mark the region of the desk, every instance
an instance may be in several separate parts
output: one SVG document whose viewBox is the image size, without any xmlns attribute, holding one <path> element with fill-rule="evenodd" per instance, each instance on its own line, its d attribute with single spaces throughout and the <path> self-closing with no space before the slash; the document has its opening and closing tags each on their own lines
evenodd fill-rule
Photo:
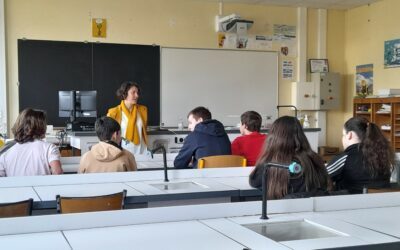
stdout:
<svg viewBox="0 0 400 250">
<path fill-rule="evenodd" d="M 326 215 L 357 225 L 376 231 L 378 231 L 395 237 L 400 238 L 400 226 L 399 207 L 386 207 L 384 208 L 375 208 L 372 213 L 370 209 L 364 209 L 344 211 L 328 212 L 322 213 L 320 214 Z"/>
<path fill-rule="evenodd" d="M 242 250 L 244 246 L 228 238 L 221 234 L 217 233 L 212 229 L 198 221 L 179 221 L 181 222 L 160 223 L 124 226 L 108 228 L 98 228 L 82 230 L 64 231 L 64 234 L 73 249 L 149 249 L 161 249 L 165 250 L 188 249 L 233 249 Z"/>
<path fill-rule="evenodd" d="M 65 239 L 61 231 L 54 232 L 34 233 L 30 234 L 8 235 L 0 236 L 0 244 L 2 249 L 36 249 L 47 250 L 45 249 L 52 250 L 56 249 L 59 250 L 69 250 L 71 249 L 68 243 Z"/>
<path fill-rule="evenodd" d="M 135 158 L 137 165 L 137 170 L 141 170 L 162 169 L 164 167 L 163 158 L 162 154 L 155 154 L 154 153 L 153 158 L 149 155 L 143 154 L 145 155 L 136 155 Z M 64 173 L 77 173 L 79 166 L 81 157 L 80 156 L 77 156 L 73 157 L 61 157 L 61 162 Z M 178 153 L 168 153 L 167 156 L 167 165 L 169 168 L 173 168 L 173 162 L 177 154 Z"/>
<path fill-rule="evenodd" d="M 82 184 L 68 185 L 46 186 L 39 186 L 33 188 L 37 193 L 41 200 L 40 204 L 36 202 L 34 206 L 36 208 L 56 208 L 56 195 L 67 196 L 72 197 L 93 196 L 97 196 L 115 193 L 120 192 L 125 189 L 127 190 L 127 197 L 130 197 L 130 199 L 134 199 L 135 196 L 143 196 L 143 194 L 134 189 L 127 185 L 122 183 L 104 183 L 100 184 Z M 129 203 L 129 199 L 127 199 L 127 203 Z"/>
<path fill-rule="evenodd" d="M 400 246 L 400 239 L 384 233 L 399 229 L 387 227 L 385 220 L 379 227 L 374 227 L 373 222 L 378 217 L 373 217 L 379 210 L 397 215 L 400 211 L 400 206 L 380 208 L 382 200 L 389 199 L 384 195 L 378 194 L 378 196 L 366 195 L 346 195 L 347 202 L 340 206 L 341 211 L 322 213 L 315 209 L 315 198 L 269 201 L 268 207 L 270 220 L 266 221 L 260 219 L 261 202 L 254 202 L 154 208 L 56 215 L 35 216 L 19 218 L 0 219 L 0 246 L 14 237 L 18 237 L 20 246 L 27 246 L 38 234 L 57 233 L 47 236 L 52 237 L 62 231 L 65 236 L 64 242 L 69 242 L 72 249 L 108 249 L 112 248 L 127 249 L 239 249 L 245 248 L 254 249 L 316 249 L 375 244 L 385 244 L 392 243 Z M 331 237 L 315 238 L 298 240 L 282 241 L 277 242 L 261 235 L 243 226 L 249 224 L 289 222 L 303 220 L 334 232 L 338 235 Z M 348 210 L 349 205 L 355 199 L 362 199 L 370 205 L 361 212 L 366 216 L 371 216 L 372 220 L 363 222 L 366 227 L 347 222 L 346 218 L 351 219 L 360 211 Z M 334 203 L 334 197 L 324 197 L 325 201 L 319 200 L 318 202 Z M 47 239 L 42 239 L 32 245 L 47 244 Z M 400 194 L 396 194 L 396 200 L 400 202 Z"/>
<path fill-rule="evenodd" d="M 31 195 L 36 198 L 34 205 L 34 209 L 52 209 L 56 207 L 56 203 L 55 198 L 57 194 L 68 196 L 91 196 L 108 194 L 122 191 L 124 189 L 128 190 L 126 204 L 137 205 L 142 205 L 146 202 L 149 207 L 162 206 L 224 202 L 231 202 L 232 199 L 237 199 L 240 195 L 240 189 L 220 183 L 216 177 L 227 177 L 225 178 L 245 177 L 236 179 L 238 187 L 246 185 L 239 182 L 247 182 L 247 177 L 252 168 L 224 168 L 222 169 L 205 169 L 201 170 L 197 169 L 185 170 L 169 170 L 169 175 L 170 183 L 194 182 L 199 184 L 199 186 L 183 187 L 173 190 L 163 190 L 151 185 L 156 184 L 163 184 L 163 171 L 124 172 L 114 173 L 81 174 L 73 175 L 45 176 L 10 177 L 4 178 L 0 184 L 0 189 L 10 197 L 19 200 Z M 235 185 L 233 180 L 230 185 Z"/>
<path fill-rule="evenodd" d="M 239 190 L 225 185 L 211 179 L 201 178 L 191 178 L 189 179 L 182 179 L 172 180 L 166 183 L 162 181 L 127 182 L 126 184 L 144 194 L 148 203 L 148 207 L 171 206 L 194 204 L 202 204 L 230 202 L 233 197 L 239 197 Z M 158 188 L 161 185 L 169 185 L 192 184 L 190 187 L 165 190 Z"/>
<path fill-rule="evenodd" d="M 158 145 L 164 145 L 168 153 L 178 153 L 183 144 L 184 138 L 191 132 L 187 130 L 178 130 L 170 129 L 172 130 L 158 131 L 148 131 L 148 146 L 150 149 L 154 148 Z M 78 136 L 70 135 L 70 143 L 72 147 L 76 148 L 81 150 L 81 155 L 88 151 L 91 146 L 95 144 L 100 140 L 95 136 Z M 318 152 L 318 140 L 321 129 L 317 128 L 310 128 L 308 129 L 304 129 L 305 134 L 309 142 L 312 149 L 316 152 Z M 236 128 L 227 130 L 226 131 L 230 140 L 233 141 L 236 137 L 240 136 L 240 131 Z M 268 130 L 264 129 L 260 131 L 263 133 L 268 133 Z"/>
<path fill-rule="evenodd" d="M 20 201 L 25 200 L 32 198 L 33 198 L 35 202 L 39 202 L 41 200 L 40 199 L 37 195 L 32 187 L 15 187 L 11 188 L 0 188 L 0 203 L 7 203 Z"/>
<path fill-rule="evenodd" d="M 240 190 L 239 196 L 243 197 L 248 196 L 260 196 L 262 195 L 261 191 L 250 186 L 249 181 L 249 177 L 247 176 L 241 176 L 239 177 L 228 177 L 230 178 L 225 177 L 213 178 L 212 179 L 220 183 L 237 189 Z"/>
</svg>

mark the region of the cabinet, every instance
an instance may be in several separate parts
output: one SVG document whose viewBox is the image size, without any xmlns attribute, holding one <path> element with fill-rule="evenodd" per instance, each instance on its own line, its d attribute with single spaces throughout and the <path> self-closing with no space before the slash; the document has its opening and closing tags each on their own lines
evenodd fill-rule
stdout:
<svg viewBox="0 0 400 250">
<path fill-rule="evenodd" d="M 303 110 L 331 110 L 340 109 L 342 101 L 341 96 L 340 74 L 336 73 L 311 73 L 311 82 L 294 82 L 292 86 L 292 100 L 294 104 L 298 109 Z"/>
<path fill-rule="evenodd" d="M 353 101 L 353 116 L 363 117 L 376 124 L 381 130 L 384 135 L 389 141 L 396 152 L 400 152 L 400 97 L 392 97 L 388 98 L 355 98 Z"/>
</svg>

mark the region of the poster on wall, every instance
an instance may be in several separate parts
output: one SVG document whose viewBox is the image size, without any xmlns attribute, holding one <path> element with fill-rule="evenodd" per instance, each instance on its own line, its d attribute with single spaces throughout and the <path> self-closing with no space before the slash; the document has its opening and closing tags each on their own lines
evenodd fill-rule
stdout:
<svg viewBox="0 0 400 250">
<path fill-rule="evenodd" d="M 400 39 L 397 39 L 393 40 L 389 40 L 384 42 L 384 67 L 386 68 L 399 67 L 400 65 Z"/>
<path fill-rule="evenodd" d="M 283 60 L 282 63 L 282 79 L 289 80 L 293 80 L 294 65 L 292 60 Z"/>
<path fill-rule="evenodd" d="M 249 36 L 248 43 L 248 49 L 259 50 L 271 50 L 272 48 L 272 38 L 271 36 L 259 35 L 255 35 L 253 36 Z"/>
<path fill-rule="evenodd" d="M 372 95 L 373 91 L 373 64 L 366 64 L 364 65 L 360 65 L 356 66 L 356 77 L 355 81 L 356 85 L 356 96 L 363 97 L 365 97 L 369 95 Z"/>
<path fill-rule="evenodd" d="M 296 26 L 284 25 L 278 24 L 274 24 L 273 27 L 273 32 L 274 40 L 278 41 L 290 39 L 295 39 L 296 37 Z"/>
<path fill-rule="evenodd" d="M 274 24 L 273 27 L 273 36 L 274 42 L 278 48 L 279 47 L 280 47 L 281 55 L 291 57 L 296 57 L 297 55 L 297 48 L 296 43 L 297 45 L 296 34 L 296 26 L 284 25 L 278 24 Z"/>
</svg>

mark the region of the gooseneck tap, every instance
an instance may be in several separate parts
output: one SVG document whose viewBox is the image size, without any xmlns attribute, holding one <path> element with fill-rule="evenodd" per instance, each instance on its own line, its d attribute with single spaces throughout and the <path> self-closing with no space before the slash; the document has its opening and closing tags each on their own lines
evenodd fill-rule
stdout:
<svg viewBox="0 0 400 250">
<path fill-rule="evenodd" d="M 284 107 L 293 108 L 295 112 L 295 116 L 297 119 L 297 116 L 298 110 L 296 106 L 292 105 L 279 105 L 278 104 L 277 109 L 279 113 L 279 109 Z"/>
<path fill-rule="evenodd" d="M 163 155 L 164 171 L 164 182 L 169 182 L 168 177 L 167 167 L 166 150 L 164 146 L 162 145 L 160 146 L 155 148 L 151 150 L 150 149 L 151 157 L 154 158 L 153 154 L 158 151 L 161 150 Z"/>
<path fill-rule="evenodd" d="M 268 162 L 264 164 L 263 163 L 262 169 L 263 167 L 262 176 L 262 214 L 260 218 L 261 219 L 265 220 L 269 219 L 267 215 L 267 191 L 268 193 L 267 186 L 268 178 L 267 174 L 267 170 L 271 167 L 286 169 L 290 173 L 294 173 L 296 174 L 301 172 L 301 165 L 295 162 L 293 162 L 289 165 L 281 164 L 272 162 Z"/>
</svg>

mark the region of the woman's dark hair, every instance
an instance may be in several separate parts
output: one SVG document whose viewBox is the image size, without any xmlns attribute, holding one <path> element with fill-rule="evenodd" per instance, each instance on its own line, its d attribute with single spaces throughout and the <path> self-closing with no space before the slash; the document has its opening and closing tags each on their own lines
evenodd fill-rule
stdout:
<svg viewBox="0 0 400 250">
<path fill-rule="evenodd" d="M 347 133 L 353 131 L 357 135 L 360 140 L 360 147 L 363 157 L 364 165 L 373 177 L 380 176 L 390 176 L 395 163 L 395 155 L 393 150 L 389 142 L 382 133 L 378 126 L 375 124 L 370 122 L 366 119 L 362 117 L 353 117 L 348 120 L 344 125 L 344 129 Z"/>
<path fill-rule="evenodd" d="M 135 82 L 130 81 L 127 81 L 123 82 L 116 92 L 117 97 L 121 100 L 125 100 L 126 99 L 128 95 L 128 91 L 133 87 L 135 87 L 139 90 L 138 91 L 139 96 L 141 92 L 139 85 Z"/>
<path fill-rule="evenodd" d="M 47 126 L 46 116 L 45 112 L 38 110 L 34 110 L 30 108 L 27 108 L 20 113 L 16 121 L 11 130 L 14 135 L 15 141 L 19 143 L 24 143 L 33 141 L 36 139 L 40 139 L 44 138 L 46 132 Z"/>
<path fill-rule="evenodd" d="M 204 121 L 212 119 L 212 117 L 211 113 L 207 108 L 200 106 L 195 108 L 189 112 L 188 117 L 192 114 L 196 121 L 197 120 L 200 118 L 204 119 L 202 120 Z"/>
<path fill-rule="evenodd" d="M 99 118 L 98 118 L 95 123 L 95 130 L 98 137 L 100 141 L 107 141 L 111 140 L 113 134 L 121 130 L 120 125 L 117 121 L 110 117 L 104 116 Z"/>
<path fill-rule="evenodd" d="M 301 125 L 297 118 L 288 116 L 284 116 L 279 118 L 273 123 L 268 135 L 267 141 L 262 153 L 256 164 L 256 168 L 262 167 L 265 162 L 274 162 L 284 164 L 289 164 L 294 161 L 298 163 L 302 166 L 302 171 L 298 174 L 297 178 L 303 178 L 305 183 L 306 191 L 310 191 L 327 188 L 328 176 L 324 163 L 320 156 L 313 151 L 304 133 Z M 268 199 L 278 199 L 283 197 L 288 194 L 289 174 L 286 169 L 270 168 L 267 170 L 268 180 L 267 186 L 268 190 Z"/>
<path fill-rule="evenodd" d="M 241 123 L 248 127 L 246 129 L 252 132 L 259 132 L 261 128 L 262 120 L 262 118 L 260 114 L 254 111 L 247 111 L 241 115 Z"/>
</svg>

